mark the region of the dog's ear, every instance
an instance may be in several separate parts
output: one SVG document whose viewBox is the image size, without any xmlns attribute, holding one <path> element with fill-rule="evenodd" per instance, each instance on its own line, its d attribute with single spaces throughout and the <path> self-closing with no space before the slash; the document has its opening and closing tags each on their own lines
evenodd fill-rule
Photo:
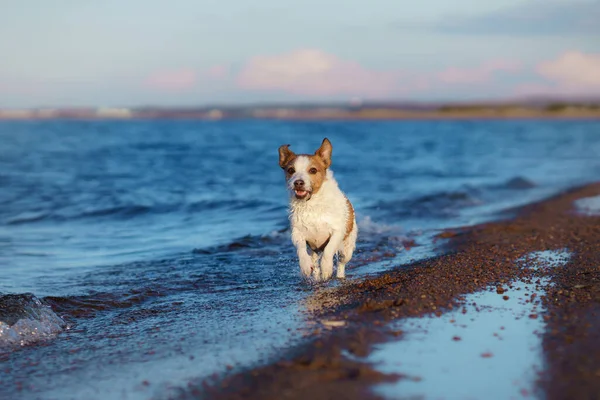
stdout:
<svg viewBox="0 0 600 400">
<path fill-rule="evenodd" d="M 320 147 L 316 150 L 315 155 L 320 157 L 323 161 L 325 164 L 326 168 L 329 168 L 331 164 L 332 148 L 331 142 L 326 138 L 325 137 Z"/>
<path fill-rule="evenodd" d="M 287 144 L 279 147 L 279 164 L 281 168 L 284 168 L 292 157 L 296 154 L 288 148 L 291 145 Z"/>
</svg>

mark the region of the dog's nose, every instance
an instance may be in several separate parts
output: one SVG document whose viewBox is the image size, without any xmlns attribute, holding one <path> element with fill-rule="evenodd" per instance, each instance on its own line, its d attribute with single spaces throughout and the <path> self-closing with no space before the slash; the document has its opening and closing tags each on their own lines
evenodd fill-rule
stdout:
<svg viewBox="0 0 600 400">
<path fill-rule="evenodd" d="M 299 179 L 299 180 L 294 181 L 294 187 L 303 187 L 305 183 L 303 180 Z"/>
</svg>

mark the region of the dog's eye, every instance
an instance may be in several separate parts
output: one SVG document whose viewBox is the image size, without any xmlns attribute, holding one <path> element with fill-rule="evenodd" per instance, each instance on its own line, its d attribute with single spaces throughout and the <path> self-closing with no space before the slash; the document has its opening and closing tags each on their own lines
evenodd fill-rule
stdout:
<svg viewBox="0 0 600 400">
<path fill-rule="evenodd" d="M 287 169 L 287 173 L 290 174 L 294 174 L 295 170 L 293 167 L 291 167 Z"/>
<path fill-rule="evenodd" d="M 318 172 L 316 168 L 310 168 L 309 171 L 310 174 L 316 174 Z"/>
</svg>

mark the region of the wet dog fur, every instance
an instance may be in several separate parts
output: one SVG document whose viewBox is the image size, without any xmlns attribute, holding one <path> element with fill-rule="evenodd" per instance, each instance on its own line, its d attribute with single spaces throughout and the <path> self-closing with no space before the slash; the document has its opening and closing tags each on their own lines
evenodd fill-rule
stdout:
<svg viewBox="0 0 600 400">
<path fill-rule="evenodd" d="M 290 195 L 289 214 L 292 242 L 296 248 L 301 272 L 304 277 L 322 281 L 330 279 L 333 275 L 334 255 L 338 254 L 338 259 L 336 277 L 345 278 L 345 266 L 350 260 L 355 249 L 358 232 L 353 206 L 346 196 L 340 189 L 331 170 L 332 144 L 326 137 L 314 154 L 296 154 L 286 145 L 279 146 L 279 165 L 283 170 Z"/>
</svg>

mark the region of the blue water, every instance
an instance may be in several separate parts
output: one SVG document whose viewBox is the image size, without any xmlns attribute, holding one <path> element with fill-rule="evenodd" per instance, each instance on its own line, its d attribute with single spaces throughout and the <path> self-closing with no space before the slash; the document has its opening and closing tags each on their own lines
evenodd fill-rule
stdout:
<svg viewBox="0 0 600 400">
<path fill-rule="evenodd" d="M 174 121 L 82 122 L 0 122 L 0 293 L 33 293 L 67 323 L 68 330 L 19 347 L 9 343 L 0 331 L 0 398 L 162 399 L 185 389 L 187 383 L 216 373 L 262 363 L 296 342 L 309 330 L 304 300 L 317 290 L 301 281 L 286 227 L 286 195 L 283 175 L 278 165 L 277 147 L 289 143 L 295 152 L 313 152 L 326 135 L 333 143 L 333 169 L 339 184 L 355 205 L 360 230 L 358 252 L 346 271 L 351 280 L 436 252 L 429 238 L 440 229 L 498 218 L 501 211 L 549 196 L 566 188 L 597 180 L 600 175 L 600 122 L 572 121 L 486 121 L 360 122 Z M 411 239 L 418 245 L 409 250 L 402 244 Z M 0 296 L 0 322 L 3 316 Z"/>
</svg>

